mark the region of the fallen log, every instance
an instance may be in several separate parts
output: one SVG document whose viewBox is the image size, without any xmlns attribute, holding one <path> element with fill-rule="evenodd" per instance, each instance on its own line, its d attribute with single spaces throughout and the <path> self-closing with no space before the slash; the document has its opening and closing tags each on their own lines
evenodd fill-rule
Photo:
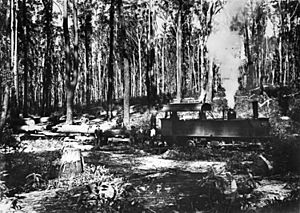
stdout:
<svg viewBox="0 0 300 213">
<path fill-rule="evenodd" d="M 33 126 L 36 124 L 35 120 L 30 118 L 24 118 L 24 122 L 26 125 Z"/>
<path fill-rule="evenodd" d="M 75 125 L 65 124 L 53 127 L 54 130 L 61 133 L 77 133 L 90 134 L 94 134 L 96 129 L 101 129 L 102 131 L 106 131 L 112 128 L 116 125 L 115 122 L 105 122 L 107 123 L 100 124 L 86 125 L 88 124 Z"/>
<path fill-rule="evenodd" d="M 20 125 L 22 126 L 17 126 L 15 127 L 17 131 L 24 132 L 30 132 L 41 131 L 45 129 L 47 127 L 43 125 Z"/>
<path fill-rule="evenodd" d="M 41 117 L 40 120 L 41 123 L 45 123 L 49 122 L 50 118 L 51 117 Z"/>
<path fill-rule="evenodd" d="M 95 131 L 98 127 L 95 125 L 73 125 L 65 124 L 63 125 L 54 127 L 53 129 L 56 129 L 57 132 L 62 133 L 76 133 L 91 134 L 95 133 Z"/>
</svg>

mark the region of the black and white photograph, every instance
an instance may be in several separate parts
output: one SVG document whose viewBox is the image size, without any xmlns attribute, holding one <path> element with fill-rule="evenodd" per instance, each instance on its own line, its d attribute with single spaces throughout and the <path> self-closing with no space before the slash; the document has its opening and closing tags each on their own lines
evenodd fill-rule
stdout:
<svg viewBox="0 0 300 213">
<path fill-rule="evenodd" d="M 226 213 L 300 213 L 300 0 L 0 0 L 0 213 Z"/>
</svg>

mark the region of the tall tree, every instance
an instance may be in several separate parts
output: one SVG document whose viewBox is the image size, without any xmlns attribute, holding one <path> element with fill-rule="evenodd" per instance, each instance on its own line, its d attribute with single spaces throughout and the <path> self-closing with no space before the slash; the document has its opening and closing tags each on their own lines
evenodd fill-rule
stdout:
<svg viewBox="0 0 300 213">
<path fill-rule="evenodd" d="M 13 91 L 12 95 L 13 95 L 14 106 L 11 112 L 12 112 L 12 116 L 19 116 L 19 83 L 18 62 L 18 35 L 18 20 L 17 16 L 18 6 L 18 1 L 12 0 L 10 4 L 11 10 L 10 14 L 11 24 L 11 68 L 13 72 L 14 80 L 14 84 Z"/>
<path fill-rule="evenodd" d="M 114 66 L 113 68 L 114 60 L 114 26 L 115 0 L 111 0 L 110 11 L 109 27 L 110 31 L 109 38 L 110 38 L 109 45 L 109 51 L 108 70 L 108 83 L 107 102 L 107 106 L 108 104 L 107 111 L 107 115 L 108 119 L 112 119 L 113 98 L 114 78 Z"/>
<path fill-rule="evenodd" d="M 28 44 L 27 21 L 27 11 L 26 0 L 23 0 L 23 24 L 23 50 L 24 58 L 23 63 L 24 67 L 23 76 L 24 92 L 23 99 L 23 116 L 26 117 L 27 117 L 28 113 Z"/>
<path fill-rule="evenodd" d="M 73 96 L 71 85 L 71 65 L 70 46 L 70 39 L 68 25 L 68 0 L 64 0 L 63 17 L 63 27 L 65 43 L 64 45 L 65 47 L 65 65 L 66 75 L 66 79 L 67 103 L 67 123 L 72 123 L 73 121 L 73 105 L 72 107 L 73 101 Z"/>
<path fill-rule="evenodd" d="M 92 17 L 91 10 L 92 4 L 91 0 L 88 0 L 86 3 L 86 7 L 87 9 L 85 13 L 84 34 L 85 54 L 85 73 L 86 75 L 85 80 L 86 86 L 85 84 L 86 90 L 86 98 L 85 102 L 87 106 L 88 105 L 90 104 L 91 96 L 91 78 L 92 80 L 91 72 L 90 57 L 92 51 L 91 48 L 91 40 L 92 30 L 91 21 Z"/>
<path fill-rule="evenodd" d="M 123 120 L 124 126 L 128 129 L 130 126 L 129 111 L 130 87 L 130 83 L 129 64 L 127 58 L 126 60 L 126 55 L 125 50 L 124 41 L 126 41 L 126 35 L 124 19 L 123 4 L 123 0 L 119 0 L 118 3 L 118 8 L 119 26 L 118 35 L 119 51 L 120 59 L 119 57 L 120 63 L 120 71 L 123 75 L 124 82 L 123 97 L 123 105 L 124 109 Z"/>
<path fill-rule="evenodd" d="M 9 102 L 11 87 L 11 81 L 10 77 L 11 75 L 10 62 L 7 56 L 6 60 L 8 60 L 2 64 L 2 69 L 0 68 L 1 71 L 5 71 L 6 73 L 7 74 L 1 73 L 0 74 L 1 79 L 0 86 L 0 90 L 4 92 L 5 93 L 0 95 L 2 96 L 3 94 L 3 100 L 1 96 L 1 98 L 0 107 L 1 105 L 0 124 L 0 142 L 2 138 L 2 134 L 8 112 Z M 9 4 L 13 3 L 11 2 L 13 1 L 8 1 L 3 4 L 4 9 L 5 8 L 6 8 L 4 22 L 3 26 L 1 29 L 4 34 L 2 35 L 4 39 L 2 40 L 6 41 L 6 45 L 2 45 L 5 47 L 0 51 L 5 51 L 3 55 L 8 55 L 9 49 L 9 36 L 12 31 L 10 31 L 10 21 L 9 23 L 10 13 Z M 2 83 L 5 83 L 4 90 L 2 90 Z M 7 82 L 2 82 L 4 80 Z M 13 51 L 13 49 L 10 50 Z"/>
<path fill-rule="evenodd" d="M 152 39 L 152 31 L 153 33 L 152 26 L 152 16 L 151 18 L 152 12 L 152 7 L 153 1 L 151 0 L 148 3 L 148 15 L 147 19 L 148 23 L 147 38 L 147 61 L 145 77 L 146 77 L 145 81 L 146 85 L 147 95 L 148 105 L 149 109 L 150 109 L 152 98 L 152 90 L 151 92 L 152 84 L 152 73 L 151 71 L 153 66 L 154 60 L 154 51 Z"/>
<path fill-rule="evenodd" d="M 44 29 L 46 36 L 46 45 L 45 56 L 44 65 L 43 86 L 43 90 L 42 111 L 42 115 L 47 116 L 50 114 L 51 106 L 51 93 L 52 73 L 52 69 L 53 57 L 52 59 L 53 51 L 53 41 L 52 37 L 53 31 L 52 21 L 53 17 L 53 0 L 43 0 L 44 9 L 45 17 L 45 24 Z"/>
<path fill-rule="evenodd" d="M 177 59 L 176 68 L 177 73 L 176 78 L 177 89 L 176 90 L 176 97 L 177 101 L 181 101 L 182 95 L 182 7 L 183 2 L 180 0 L 179 3 L 178 16 L 177 20 L 176 39 L 176 55 Z"/>
<path fill-rule="evenodd" d="M 77 84 L 78 78 L 78 65 L 79 61 L 78 54 L 78 28 L 77 7 L 77 0 L 73 0 L 72 10 L 73 12 L 73 18 L 74 38 L 73 53 L 74 59 L 72 72 L 71 69 L 71 63 L 70 42 L 70 38 L 68 26 L 68 6 L 69 2 L 70 1 L 66 0 L 64 2 L 63 25 L 65 41 L 65 45 L 66 75 L 66 123 L 68 124 L 72 124 L 73 122 L 73 113 L 74 97 L 75 89 Z"/>
</svg>

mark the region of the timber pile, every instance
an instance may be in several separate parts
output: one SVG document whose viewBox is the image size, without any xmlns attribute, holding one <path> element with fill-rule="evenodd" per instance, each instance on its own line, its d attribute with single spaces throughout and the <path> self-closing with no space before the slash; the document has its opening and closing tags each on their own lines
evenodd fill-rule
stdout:
<svg viewBox="0 0 300 213">
<path fill-rule="evenodd" d="M 84 136 L 90 140 L 94 139 L 94 134 L 96 129 L 101 129 L 103 132 L 111 129 L 116 126 L 116 119 L 109 121 L 105 122 L 102 120 L 97 118 L 93 118 L 93 120 L 89 120 L 88 116 L 84 115 L 79 119 L 75 120 L 74 124 L 70 125 L 68 124 L 64 124 L 64 119 L 62 118 L 53 120 L 49 117 L 39 117 L 21 118 L 17 120 L 12 122 L 12 125 L 15 133 L 18 133 L 17 137 L 21 140 L 32 139 L 37 139 L 60 138 L 64 138 L 67 136 L 77 139 Z"/>
</svg>

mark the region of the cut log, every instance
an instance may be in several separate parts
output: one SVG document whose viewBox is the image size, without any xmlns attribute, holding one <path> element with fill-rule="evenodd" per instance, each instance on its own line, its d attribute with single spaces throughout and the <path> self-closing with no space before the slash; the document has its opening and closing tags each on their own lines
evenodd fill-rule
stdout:
<svg viewBox="0 0 300 213">
<path fill-rule="evenodd" d="M 22 132 L 28 132 L 41 131 L 45 129 L 47 127 L 40 125 L 24 125 L 20 126 L 17 126 L 15 127 L 17 131 Z"/>
<path fill-rule="evenodd" d="M 99 128 L 103 131 L 105 131 L 114 127 L 115 125 L 115 123 L 113 122 L 109 123 L 105 123 L 98 125 L 89 125 L 85 124 L 79 125 L 73 125 L 65 124 L 60 126 L 56 126 L 52 128 L 57 130 L 57 132 L 66 133 L 79 133 L 90 134 L 94 134 L 96 129 Z"/>
<path fill-rule="evenodd" d="M 36 124 L 35 120 L 30 118 L 24 118 L 24 122 L 26 125 L 33 126 Z"/>
<path fill-rule="evenodd" d="M 49 122 L 50 117 L 41 117 L 40 120 L 41 123 L 45 123 Z"/>
<path fill-rule="evenodd" d="M 261 155 L 256 156 L 252 165 L 252 170 L 255 175 L 263 176 L 270 175 L 273 169 L 273 167 L 270 161 L 266 159 L 263 155 L 259 154 Z"/>
<path fill-rule="evenodd" d="M 67 124 L 65 125 L 54 127 L 54 130 L 56 127 L 57 131 L 57 132 L 66 133 L 76 133 L 93 134 L 95 132 L 96 126 L 97 125 L 69 125 Z"/>
<path fill-rule="evenodd" d="M 79 174 L 83 172 L 84 166 L 83 156 L 81 155 L 81 151 L 80 149 L 71 147 L 72 148 L 64 148 L 61 160 L 61 164 L 59 173 L 59 177 L 62 178 L 69 178 L 74 177 Z"/>
</svg>

